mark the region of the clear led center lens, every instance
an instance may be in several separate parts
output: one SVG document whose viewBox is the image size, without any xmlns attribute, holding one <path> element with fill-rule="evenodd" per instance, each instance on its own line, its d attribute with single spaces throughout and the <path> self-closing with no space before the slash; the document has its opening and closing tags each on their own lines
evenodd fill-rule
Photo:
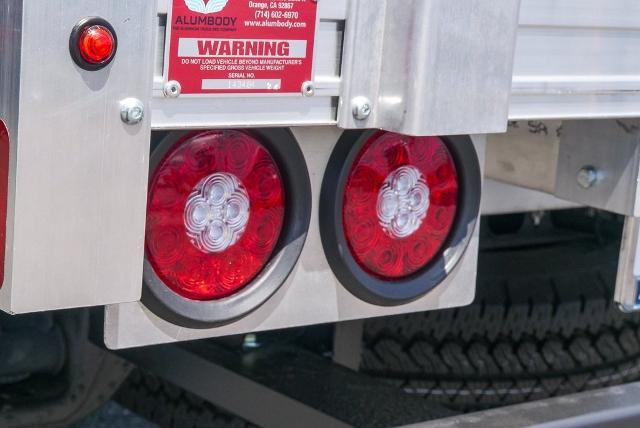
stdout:
<svg viewBox="0 0 640 428">
<path fill-rule="evenodd" d="M 377 209 L 378 220 L 385 233 L 394 238 L 405 238 L 410 236 L 420 228 L 429 208 L 429 201 L 430 191 L 425 179 L 421 172 L 413 166 L 404 166 L 397 169 L 387 176 L 378 194 Z"/>
<path fill-rule="evenodd" d="M 194 188 L 187 201 L 184 212 L 184 221 L 187 235 L 194 246 L 204 253 L 217 253 L 225 251 L 239 240 L 245 231 L 249 220 L 250 202 L 248 194 L 242 183 L 235 175 L 227 173 L 215 173 L 201 180 Z"/>
</svg>

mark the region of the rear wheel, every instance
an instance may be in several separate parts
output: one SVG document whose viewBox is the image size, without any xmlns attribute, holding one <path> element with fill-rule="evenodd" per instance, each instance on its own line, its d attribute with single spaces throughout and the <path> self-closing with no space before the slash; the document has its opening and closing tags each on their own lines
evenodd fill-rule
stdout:
<svg viewBox="0 0 640 428">
<path fill-rule="evenodd" d="M 469 307 L 371 320 L 365 323 L 362 371 L 396 384 L 409 393 L 422 395 L 428 400 L 442 403 L 457 410 L 468 411 L 561 395 L 640 379 L 640 314 L 622 314 L 612 301 L 619 247 L 619 234 L 611 240 L 603 230 L 618 230 L 619 220 L 595 218 L 587 221 L 582 213 L 564 213 L 556 216 L 548 225 L 554 238 L 550 241 L 538 237 L 534 246 L 522 245 L 527 239 L 507 239 L 503 236 L 482 241 L 491 245 L 480 252 L 477 295 L 474 303 Z M 578 230 L 566 231 L 567 224 L 579 225 Z M 566 221 L 571 215 L 576 216 L 573 222 Z"/>
</svg>

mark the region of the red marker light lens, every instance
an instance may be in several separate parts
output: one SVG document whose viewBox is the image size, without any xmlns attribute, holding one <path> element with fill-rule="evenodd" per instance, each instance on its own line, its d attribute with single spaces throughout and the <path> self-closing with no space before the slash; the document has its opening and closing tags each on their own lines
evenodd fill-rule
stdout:
<svg viewBox="0 0 640 428">
<path fill-rule="evenodd" d="M 95 25 L 87 27 L 83 30 L 78 40 L 78 46 L 80 54 L 85 61 L 91 64 L 100 64 L 110 60 L 114 54 L 115 48 L 115 37 L 108 28 L 100 25 Z"/>
<path fill-rule="evenodd" d="M 233 295 L 251 282 L 267 263 L 278 241 L 283 226 L 285 197 L 284 185 L 277 165 L 267 150 L 250 134 L 238 131 L 212 131 L 189 135 L 175 145 L 164 157 L 154 172 L 149 190 L 146 238 L 146 256 L 158 277 L 177 294 L 193 300 L 214 300 Z"/>
<path fill-rule="evenodd" d="M 452 228 L 456 214 L 458 194 L 458 178 L 453 160 L 443 141 L 436 137 L 410 137 L 397 134 L 380 132 L 371 137 L 364 145 L 354 162 L 346 183 L 343 204 L 343 228 L 350 250 L 357 263 L 366 271 L 384 279 L 393 280 L 416 273 L 430 262 L 442 247 Z"/>
</svg>

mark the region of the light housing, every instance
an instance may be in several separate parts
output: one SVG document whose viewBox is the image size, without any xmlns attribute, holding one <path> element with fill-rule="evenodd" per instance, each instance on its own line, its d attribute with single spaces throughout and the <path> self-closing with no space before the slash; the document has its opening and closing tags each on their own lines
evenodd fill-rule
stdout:
<svg viewBox="0 0 640 428">
<path fill-rule="evenodd" d="M 331 268 L 340 282 L 355 296 L 372 304 L 387 306 L 405 304 L 422 296 L 438 285 L 453 269 L 462 257 L 472 235 L 479 212 L 481 184 L 480 166 L 471 140 L 467 137 L 413 137 L 378 131 L 346 131 L 332 153 L 323 182 L 320 205 L 320 228 L 323 247 Z"/>
<path fill-rule="evenodd" d="M 251 131 L 231 130 L 216 130 L 197 132 L 176 132 L 164 135 L 155 146 L 152 154 L 142 303 L 160 316 L 180 325 L 200 328 L 233 320 L 253 310 L 269 298 L 285 281 L 300 255 L 308 227 L 311 209 L 310 186 L 304 158 L 293 136 L 288 130 L 272 129 Z"/>
</svg>

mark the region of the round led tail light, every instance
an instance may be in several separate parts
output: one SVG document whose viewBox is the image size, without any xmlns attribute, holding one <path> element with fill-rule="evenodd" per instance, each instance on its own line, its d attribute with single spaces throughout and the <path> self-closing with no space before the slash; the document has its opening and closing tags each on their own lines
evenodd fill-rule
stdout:
<svg viewBox="0 0 640 428">
<path fill-rule="evenodd" d="M 158 275 L 168 287 L 184 297 L 195 300 L 212 300 L 229 296 L 248 284 L 265 265 L 277 243 L 284 220 L 285 193 L 279 169 L 268 151 L 250 134 L 234 131 L 201 134 L 176 146 L 165 155 L 152 179 L 149 191 L 146 238 L 147 258 Z"/>
<path fill-rule="evenodd" d="M 441 139 L 433 137 L 415 138 L 380 132 L 369 139 L 352 165 L 346 184 L 343 200 L 343 222 L 346 239 L 352 254 L 360 266 L 371 273 L 387 279 L 402 278 L 417 272 L 431 260 L 441 248 L 451 229 L 456 212 L 458 192 L 457 174 L 452 158 Z"/>
<path fill-rule="evenodd" d="M 93 17 L 84 19 L 77 24 L 72 31 L 69 46 L 71 55 L 76 64 L 85 70 L 94 71 L 102 69 L 112 62 L 115 56 L 117 49 L 117 38 L 114 28 L 105 20 L 101 18 Z"/>
<path fill-rule="evenodd" d="M 143 302 L 152 308 L 156 308 L 165 318 L 178 318 L 182 321 L 201 323 L 217 323 L 237 317 L 257 307 L 283 283 L 295 263 L 302 247 L 301 243 L 291 244 L 291 239 L 306 234 L 310 209 L 307 204 L 308 178 L 302 155 L 290 141 L 293 137 L 286 131 L 278 130 L 249 132 L 232 130 L 174 134 L 162 141 L 152 155 L 153 169 L 150 180 L 147 214 L 145 275 L 146 291 L 143 295 Z M 299 198 L 294 205 L 289 198 Z"/>
<path fill-rule="evenodd" d="M 401 304 L 423 295 L 442 281 L 461 257 L 470 238 L 479 211 L 480 171 L 476 155 L 471 142 L 467 137 L 412 137 L 377 131 L 363 133 L 347 132 L 339 142 L 331 158 L 323 185 L 321 200 L 321 231 L 324 248 L 332 268 L 342 283 L 355 295 L 369 302 L 381 305 Z"/>
</svg>

